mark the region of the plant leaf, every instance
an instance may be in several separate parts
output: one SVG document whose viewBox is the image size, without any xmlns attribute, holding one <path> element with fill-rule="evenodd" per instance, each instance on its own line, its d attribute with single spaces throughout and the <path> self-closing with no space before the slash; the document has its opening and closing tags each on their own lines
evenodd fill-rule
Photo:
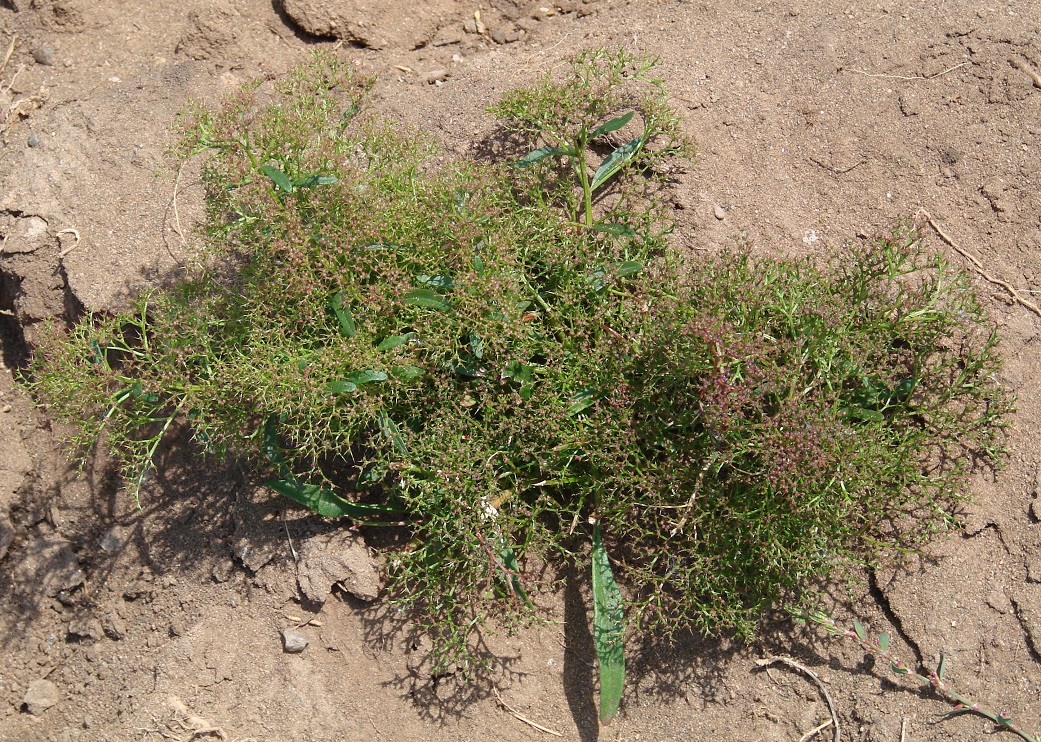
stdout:
<svg viewBox="0 0 1041 742">
<path fill-rule="evenodd" d="M 262 440 L 262 449 L 265 456 L 270 462 L 277 465 L 284 464 L 286 459 L 278 437 L 278 417 L 275 415 L 269 415 L 264 422 Z"/>
<path fill-rule="evenodd" d="M 601 164 L 594 175 L 590 187 L 590 191 L 595 191 L 604 184 L 634 158 L 642 147 L 644 140 L 643 134 L 615 149 Z"/>
<path fill-rule="evenodd" d="M 890 635 L 886 632 L 881 632 L 878 638 L 879 648 L 884 652 L 888 651 L 890 643 Z"/>
<path fill-rule="evenodd" d="M 377 345 L 377 350 L 384 351 L 390 350 L 399 346 L 405 343 L 413 337 L 414 337 L 414 333 L 410 332 L 404 334 L 391 336 L 386 338 Z"/>
<path fill-rule="evenodd" d="M 944 680 L 944 675 L 946 667 L 946 654 L 941 653 L 938 667 L 936 675 L 938 680 L 942 683 Z"/>
<path fill-rule="evenodd" d="M 454 288 L 454 282 L 451 277 L 442 275 L 431 276 L 427 275 L 416 275 L 417 282 L 425 285 L 443 289 L 450 289 Z"/>
<path fill-rule="evenodd" d="M 395 367 L 391 369 L 391 375 L 396 379 L 403 381 L 411 381 L 423 375 L 424 373 L 423 369 L 412 365 L 401 367 Z"/>
<path fill-rule="evenodd" d="M 623 607 L 621 594 L 615 581 L 608 556 L 604 547 L 598 524 L 593 529 L 592 562 L 592 584 L 594 604 L 594 640 L 599 664 L 600 696 L 599 720 L 607 724 L 617 713 L 624 688 L 625 674 Z"/>
<path fill-rule="evenodd" d="M 260 167 L 261 172 L 270 178 L 278 188 L 287 193 L 292 193 L 294 189 L 293 183 L 287 175 L 278 168 L 270 165 L 265 165 Z"/>
<path fill-rule="evenodd" d="M 402 511 L 388 506 L 372 504 L 354 503 L 340 497 L 330 490 L 315 485 L 303 483 L 291 475 L 282 479 L 268 480 L 263 484 L 279 493 L 307 507 L 322 516 L 332 518 L 348 517 L 361 518 L 370 518 L 389 513 L 397 513 Z"/>
<path fill-rule="evenodd" d="M 317 186 L 328 185 L 334 184 L 338 182 L 337 176 L 332 176 L 317 174 L 311 174 L 292 181 L 292 186 L 299 188 L 313 188 Z"/>
<path fill-rule="evenodd" d="M 853 620 L 854 630 L 858 638 L 862 641 L 867 641 L 867 633 L 865 628 L 861 622 L 855 618 Z"/>
<path fill-rule="evenodd" d="M 568 410 L 568 414 L 572 416 L 578 414 L 594 404 L 598 396 L 598 392 L 597 388 L 586 386 L 571 396 L 571 404 Z"/>
<path fill-rule="evenodd" d="M 642 271 L 645 267 L 643 263 L 639 261 L 628 261 L 620 264 L 616 272 L 618 277 L 626 277 L 634 275 Z"/>
<path fill-rule="evenodd" d="M 388 376 L 385 372 L 370 369 L 361 371 L 353 372 L 349 374 L 345 377 L 346 382 L 355 384 L 359 387 L 372 382 L 387 380 Z"/>
<path fill-rule="evenodd" d="M 330 299 L 329 306 L 337 317 L 340 324 L 341 333 L 348 338 L 354 337 L 356 333 L 356 326 L 352 316 L 349 302 L 349 298 L 346 292 L 339 291 Z"/>
<path fill-rule="evenodd" d="M 350 381 L 344 380 L 337 380 L 326 383 L 325 389 L 332 394 L 338 394 L 351 393 L 356 392 L 358 388 L 356 384 Z"/>
<path fill-rule="evenodd" d="M 898 665 L 895 661 L 891 661 L 891 670 L 895 673 L 899 675 L 906 675 L 910 673 L 910 670 L 906 667 Z"/>
<path fill-rule="evenodd" d="M 531 602 L 520 580 L 520 570 L 517 558 L 512 547 L 506 547 L 502 549 L 500 554 L 503 564 L 509 573 L 509 587 L 512 593 L 523 603 L 528 604 Z"/>
<path fill-rule="evenodd" d="M 526 167 L 536 163 L 548 157 L 558 155 L 563 155 L 571 157 L 575 156 L 574 151 L 550 147 L 543 147 L 530 152 L 515 163 L 516 167 Z"/>
<path fill-rule="evenodd" d="M 391 441 L 392 445 L 400 454 L 407 454 L 407 447 L 399 427 L 389 415 L 382 410 L 378 415 L 378 421 L 382 434 Z"/>
<path fill-rule="evenodd" d="M 636 231 L 627 225 L 616 223 L 599 222 L 591 227 L 594 231 L 616 235 L 632 237 L 637 235 Z"/>
<path fill-rule="evenodd" d="M 610 120 L 599 126 L 590 133 L 589 138 L 591 140 L 603 134 L 616 131 L 624 127 L 633 117 L 636 111 L 630 111 L 628 113 Z"/>
<path fill-rule="evenodd" d="M 414 289 L 404 296 L 407 302 L 415 305 L 442 311 L 447 311 L 451 310 L 450 304 L 440 295 L 435 292 L 428 289 Z"/>
</svg>

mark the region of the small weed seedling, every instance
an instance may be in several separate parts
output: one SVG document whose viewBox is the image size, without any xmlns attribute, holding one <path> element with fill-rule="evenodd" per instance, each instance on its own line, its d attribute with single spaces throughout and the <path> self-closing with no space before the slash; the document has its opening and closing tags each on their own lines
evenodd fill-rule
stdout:
<svg viewBox="0 0 1041 742">
<path fill-rule="evenodd" d="M 936 671 L 916 671 L 894 656 L 889 647 L 890 635 L 884 631 L 872 639 L 859 620 L 854 619 L 852 629 L 845 629 L 837 625 L 832 617 L 818 610 L 808 611 L 792 611 L 798 621 L 811 622 L 822 627 L 831 635 L 853 640 L 867 652 L 889 666 L 890 670 L 895 674 L 936 690 L 939 695 L 953 704 L 953 708 L 939 715 L 942 720 L 965 714 L 975 714 L 990 720 L 1001 730 L 1013 732 L 1027 742 L 1040 742 L 1041 732 L 1031 734 L 1015 724 L 1011 718 L 987 708 L 952 689 L 944 679 L 946 659 L 942 654 Z"/>
<path fill-rule="evenodd" d="M 250 84 L 216 110 L 195 107 L 182 120 L 178 158 L 202 157 L 207 213 L 199 232 L 200 252 L 190 276 L 176 286 L 144 295 L 124 315 L 87 317 L 70 330 L 54 326 L 35 349 L 30 386 L 55 417 L 79 424 L 81 445 L 103 438 L 137 497 L 163 437 L 174 422 L 186 424 L 203 450 L 248 464 L 274 490 L 328 518 L 345 518 L 365 528 L 397 528 L 402 546 L 387 553 L 391 596 L 434 641 L 441 666 L 472 667 L 472 635 L 490 620 L 508 627 L 536 616 L 555 567 L 578 560 L 590 563 L 603 721 L 615 716 L 623 692 L 626 635 L 683 631 L 754 633 L 761 611 L 846 562 L 870 563 L 884 548 L 914 548 L 950 523 L 968 461 L 995 462 L 1010 400 L 994 381 L 997 339 L 965 276 L 925 249 L 912 224 L 848 246 L 830 259 L 792 261 L 761 258 L 742 246 L 694 261 L 666 241 L 672 223 L 654 198 L 674 156 L 693 153 L 648 58 L 598 49 L 575 57 L 564 80 L 548 77 L 508 95 L 494 108 L 518 148 L 521 167 L 465 161 L 435 168 L 431 143 L 365 109 L 366 83 L 338 59 L 321 55 L 280 81 Z"/>
</svg>

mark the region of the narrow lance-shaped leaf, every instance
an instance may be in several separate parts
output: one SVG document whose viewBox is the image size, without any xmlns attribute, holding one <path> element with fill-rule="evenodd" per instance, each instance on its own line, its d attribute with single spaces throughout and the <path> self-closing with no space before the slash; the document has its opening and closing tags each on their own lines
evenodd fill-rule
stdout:
<svg viewBox="0 0 1041 742">
<path fill-rule="evenodd" d="M 599 526 L 595 524 L 593 534 L 592 561 L 592 581 L 594 604 L 594 642 L 598 658 L 600 686 L 600 703 L 599 718 L 602 723 L 607 723 L 617 714 L 624 687 L 625 668 L 624 647 L 624 633 L 622 597 L 614 578 L 607 553 L 602 541 Z"/>
<path fill-rule="evenodd" d="M 526 167 L 536 163 L 548 157 L 557 155 L 576 156 L 576 153 L 571 150 L 560 149 L 553 147 L 544 147 L 535 150 L 526 155 L 515 163 L 517 167 Z"/>
<path fill-rule="evenodd" d="M 388 506 L 360 503 L 353 503 L 340 497 L 330 490 L 316 485 L 302 483 L 290 474 L 281 479 L 265 481 L 265 485 L 279 493 L 301 504 L 322 516 L 332 518 L 348 517 L 357 518 L 371 518 L 390 513 L 397 513 L 401 511 Z"/>
<path fill-rule="evenodd" d="M 405 295 L 405 300 L 410 303 L 415 305 L 442 311 L 446 311 L 451 309 L 450 305 L 442 296 L 431 290 L 427 289 L 414 289 Z"/>
<path fill-rule="evenodd" d="M 590 191 L 595 191 L 617 173 L 629 162 L 633 159 L 643 146 L 645 138 L 641 135 L 614 150 L 601 164 L 594 175 L 590 187 Z"/>
<path fill-rule="evenodd" d="M 340 326 L 341 332 L 345 337 L 350 338 L 356 334 L 356 326 L 350 309 L 349 298 L 346 292 L 341 291 L 336 293 L 330 300 L 329 305 L 338 319 Z"/>
<path fill-rule="evenodd" d="M 261 172 L 270 178 L 278 188 L 287 193 L 292 193 L 294 189 L 293 183 L 287 175 L 278 168 L 270 165 L 265 165 L 260 168 Z"/>
<path fill-rule="evenodd" d="M 612 119 L 599 126 L 590 133 L 589 138 L 591 140 L 603 134 L 616 131 L 624 127 L 633 117 L 636 111 L 631 111 L 623 115 Z"/>
</svg>

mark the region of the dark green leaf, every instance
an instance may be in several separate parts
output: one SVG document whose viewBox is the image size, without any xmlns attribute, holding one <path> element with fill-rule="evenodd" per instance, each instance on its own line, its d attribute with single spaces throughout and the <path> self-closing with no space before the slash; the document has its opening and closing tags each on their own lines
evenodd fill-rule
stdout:
<svg viewBox="0 0 1041 742">
<path fill-rule="evenodd" d="M 483 358 L 484 352 L 484 340 L 477 333 L 470 333 L 469 336 L 471 350 L 474 356 L 478 359 Z"/>
<path fill-rule="evenodd" d="M 388 377 L 386 373 L 378 370 L 361 370 L 363 371 L 352 372 L 345 377 L 347 382 L 353 383 L 359 387 L 372 382 L 385 381 Z"/>
<path fill-rule="evenodd" d="M 523 603 L 530 603 L 530 600 L 520 580 L 520 570 L 517 558 L 512 547 L 507 547 L 502 550 L 500 554 L 502 562 L 509 574 L 509 586 L 512 593 Z"/>
<path fill-rule="evenodd" d="M 286 459 L 278 437 L 278 419 L 276 415 L 269 415 L 265 420 L 263 428 L 262 443 L 264 455 L 270 462 L 277 465 L 285 463 Z"/>
<path fill-rule="evenodd" d="M 617 713 L 624 688 L 625 676 L 623 604 L 622 597 L 614 578 L 609 559 L 602 541 L 599 525 L 595 525 L 593 532 L 592 559 L 592 585 L 594 605 L 594 642 L 599 663 L 600 697 L 599 719 L 603 723 L 609 722 Z"/>
<path fill-rule="evenodd" d="M 526 167 L 536 163 L 548 157 L 557 155 L 576 156 L 575 152 L 552 147 L 544 147 L 535 150 L 526 155 L 515 163 L 517 167 Z"/>
<path fill-rule="evenodd" d="M 337 176 L 332 176 L 317 174 L 312 174 L 292 181 L 292 185 L 297 188 L 313 188 L 319 186 L 335 184 L 338 180 Z"/>
<path fill-rule="evenodd" d="M 340 324 L 341 333 L 348 338 L 353 337 L 356 333 L 356 326 L 351 311 L 349 301 L 349 297 L 345 292 L 341 291 L 336 293 L 330 300 L 329 305 L 337 317 Z"/>
<path fill-rule="evenodd" d="M 594 231 L 622 236 L 627 236 L 631 237 L 637 234 L 632 228 L 627 225 L 615 223 L 600 222 L 591 227 Z"/>
<path fill-rule="evenodd" d="M 261 172 L 268 176 L 275 184 L 278 188 L 287 193 L 292 193 L 294 189 L 293 183 L 287 175 L 278 168 L 270 165 L 265 165 L 260 168 Z"/>
<path fill-rule="evenodd" d="M 622 277 L 626 277 L 637 274 L 645 268 L 644 264 L 639 261 L 628 261 L 621 264 L 616 271 L 617 276 Z"/>
<path fill-rule="evenodd" d="M 502 374 L 504 378 L 508 378 L 514 381 L 522 384 L 527 383 L 532 383 L 534 380 L 532 369 L 529 365 L 519 361 L 510 361 L 506 366 Z"/>
<path fill-rule="evenodd" d="M 390 513 L 397 513 L 402 511 L 387 506 L 371 504 L 354 503 L 340 497 L 330 490 L 315 485 L 303 483 L 291 476 L 286 478 L 266 481 L 264 485 L 307 507 L 322 516 L 332 518 L 348 517 L 368 519 Z"/>
<path fill-rule="evenodd" d="M 399 453 L 403 454 L 407 453 L 407 447 L 399 427 L 389 416 L 386 412 L 381 411 L 378 416 L 378 421 L 382 434 L 391 442 L 393 446 Z"/>
<path fill-rule="evenodd" d="M 326 383 L 325 387 L 328 392 L 335 394 L 354 393 L 358 388 L 356 384 L 350 381 L 344 380 L 337 380 Z"/>
<path fill-rule="evenodd" d="M 601 164 L 594 175 L 590 187 L 591 191 L 595 191 L 604 184 L 634 158 L 642 147 L 644 139 L 640 136 L 615 149 Z"/>
<path fill-rule="evenodd" d="M 440 275 L 433 276 L 425 275 L 418 275 L 416 278 L 417 282 L 429 286 L 442 289 L 450 289 L 454 288 L 454 282 L 451 277 Z"/>
<path fill-rule="evenodd" d="M 391 336 L 381 341 L 377 346 L 377 350 L 384 351 L 393 349 L 405 343 L 413 337 L 415 333 L 410 332 L 400 335 Z"/>
<path fill-rule="evenodd" d="M 624 127 L 633 117 L 636 111 L 630 111 L 628 113 L 610 120 L 599 126 L 590 133 L 589 138 L 591 140 L 603 134 L 616 131 Z"/>
<path fill-rule="evenodd" d="M 572 416 L 580 413 L 595 403 L 598 396 L 598 389 L 586 386 L 571 396 L 571 404 L 568 410 L 568 414 Z"/>
<path fill-rule="evenodd" d="M 944 675 L 946 667 L 946 654 L 941 653 L 938 667 L 936 675 L 938 680 L 942 683 L 944 680 Z"/>
<path fill-rule="evenodd" d="M 391 369 L 391 375 L 396 379 L 406 382 L 414 380 L 424 374 L 423 369 L 412 365 L 401 367 L 395 367 Z"/>
<path fill-rule="evenodd" d="M 899 675 L 906 675 L 910 673 L 910 670 L 906 667 L 899 665 L 894 661 L 891 664 L 891 670 L 895 673 Z"/>
<path fill-rule="evenodd" d="M 440 295 L 428 289 L 415 289 L 406 294 L 405 299 L 408 303 L 436 310 L 447 311 L 451 309 L 450 304 Z"/>
</svg>

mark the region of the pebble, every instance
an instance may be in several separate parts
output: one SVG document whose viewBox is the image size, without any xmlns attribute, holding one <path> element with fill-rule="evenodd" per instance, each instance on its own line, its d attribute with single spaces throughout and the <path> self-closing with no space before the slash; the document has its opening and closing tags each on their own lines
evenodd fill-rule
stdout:
<svg viewBox="0 0 1041 742">
<path fill-rule="evenodd" d="M 99 541 L 100 548 L 107 553 L 115 553 L 121 551 L 125 545 L 126 540 L 121 528 L 119 526 L 115 526 L 106 533 Z"/>
<path fill-rule="evenodd" d="M 442 83 L 446 80 L 448 75 L 447 70 L 443 69 L 435 69 L 426 73 L 423 80 L 428 84 Z"/>
<path fill-rule="evenodd" d="M 49 66 L 53 64 L 54 49 L 48 44 L 43 44 L 32 51 L 32 55 L 35 61 L 39 64 Z"/>
<path fill-rule="evenodd" d="M 31 683 L 22 701 L 31 715 L 37 716 L 58 703 L 60 699 L 57 686 L 49 680 L 41 679 Z"/>
<path fill-rule="evenodd" d="M 29 134 L 27 141 L 27 145 L 30 147 L 35 147 L 39 146 L 40 142 L 39 138 L 35 132 Z"/>
<path fill-rule="evenodd" d="M 717 220 L 724 220 L 726 216 L 726 212 L 724 208 L 719 205 L 714 205 L 714 215 Z"/>
<path fill-rule="evenodd" d="M 1030 511 L 1032 516 L 1035 521 L 1041 521 L 1041 499 L 1035 499 L 1031 504 Z"/>
<path fill-rule="evenodd" d="M 282 631 L 284 650 L 287 653 L 294 654 L 301 653 L 308 646 L 309 641 L 305 635 L 297 629 L 292 628 L 288 628 Z"/>
</svg>

